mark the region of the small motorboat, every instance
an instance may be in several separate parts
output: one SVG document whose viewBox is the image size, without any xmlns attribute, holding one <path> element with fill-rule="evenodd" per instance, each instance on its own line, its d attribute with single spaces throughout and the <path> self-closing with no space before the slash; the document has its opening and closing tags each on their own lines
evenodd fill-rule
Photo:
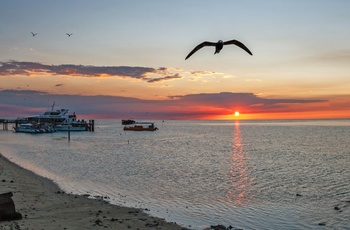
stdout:
<svg viewBox="0 0 350 230">
<path fill-rule="evenodd" d="M 125 131 L 154 131 L 158 130 L 157 126 L 156 128 L 153 122 L 136 122 L 133 124 L 129 125 L 125 125 L 124 128 Z"/>
</svg>

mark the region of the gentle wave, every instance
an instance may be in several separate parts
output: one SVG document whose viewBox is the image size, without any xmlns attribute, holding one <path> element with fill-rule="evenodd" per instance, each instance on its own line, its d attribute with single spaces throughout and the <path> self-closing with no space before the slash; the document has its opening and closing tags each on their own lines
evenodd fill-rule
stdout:
<svg viewBox="0 0 350 230">
<path fill-rule="evenodd" d="M 103 197 L 114 204 L 135 207 L 145 209 L 152 214 L 174 221 L 192 229 L 202 229 L 211 225 L 221 224 L 246 229 L 319 229 L 319 223 L 323 223 L 329 228 L 346 229 L 350 224 L 350 191 L 349 179 L 350 175 L 350 136 L 348 120 L 327 121 L 256 121 L 252 122 L 216 121 L 168 121 L 160 123 L 158 131 L 149 133 L 137 132 L 124 132 L 118 121 L 99 121 L 94 132 L 72 133 L 69 143 L 65 133 L 56 133 L 44 135 L 32 135 L 7 132 L 0 132 L 0 151 L 18 164 L 55 181 L 67 192 Z M 340 212 L 333 208 L 338 207 Z"/>
</svg>

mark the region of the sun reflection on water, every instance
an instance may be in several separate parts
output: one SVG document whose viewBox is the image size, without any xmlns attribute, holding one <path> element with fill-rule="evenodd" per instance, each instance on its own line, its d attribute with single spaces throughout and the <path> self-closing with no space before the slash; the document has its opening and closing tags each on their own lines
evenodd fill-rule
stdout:
<svg viewBox="0 0 350 230">
<path fill-rule="evenodd" d="M 246 158 L 244 150 L 244 146 L 242 143 L 242 139 L 239 120 L 235 121 L 234 130 L 233 140 L 232 153 L 229 160 L 230 165 L 229 170 L 229 176 L 228 178 L 229 186 L 227 189 L 226 201 L 235 204 L 235 206 L 242 206 L 246 205 L 249 200 L 248 189 L 249 183 L 250 185 L 250 180 L 248 172 L 248 168 L 245 162 Z"/>
</svg>

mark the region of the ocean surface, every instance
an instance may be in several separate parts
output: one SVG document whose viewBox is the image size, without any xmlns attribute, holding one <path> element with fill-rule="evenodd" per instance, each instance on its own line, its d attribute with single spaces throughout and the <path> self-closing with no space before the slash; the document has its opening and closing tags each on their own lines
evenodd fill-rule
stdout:
<svg viewBox="0 0 350 230">
<path fill-rule="evenodd" d="M 95 120 L 95 132 L 72 132 L 70 143 L 65 132 L 58 132 L 50 134 L 26 134 L 0 130 L 0 152 L 16 163 L 40 175 L 50 178 L 68 193 L 85 194 L 105 197 L 114 204 L 145 209 L 149 214 L 161 217 L 191 229 L 199 229 L 220 224 L 245 229 L 350 229 L 350 120 L 237 121 L 154 121 L 159 130 L 155 132 L 142 132 L 124 131 L 120 120 Z"/>
</svg>

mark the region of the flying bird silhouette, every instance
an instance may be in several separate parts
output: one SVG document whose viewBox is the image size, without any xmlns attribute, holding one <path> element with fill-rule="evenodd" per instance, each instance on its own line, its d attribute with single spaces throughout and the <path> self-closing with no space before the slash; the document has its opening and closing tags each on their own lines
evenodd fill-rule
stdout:
<svg viewBox="0 0 350 230">
<path fill-rule="evenodd" d="M 70 33 L 65 33 L 70 37 L 73 33 L 68 34 Z"/>
<path fill-rule="evenodd" d="M 213 54 L 220 53 L 224 45 L 235 45 L 241 48 L 251 55 L 252 55 L 251 51 L 242 43 L 236 40 L 231 40 L 223 42 L 224 41 L 220 40 L 217 42 L 211 42 L 207 41 L 203 42 L 198 45 L 189 53 L 185 59 L 185 60 L 187 59 L 197 51 L 202 48 L 206 46 L 215 46 L 215 53 Z"/>
<path fill-rule="evenodd" d="M 35 33 L 31 32 L 31 33 L 33 37 L 37 35 L 37 33 Z"/>
</svg>

